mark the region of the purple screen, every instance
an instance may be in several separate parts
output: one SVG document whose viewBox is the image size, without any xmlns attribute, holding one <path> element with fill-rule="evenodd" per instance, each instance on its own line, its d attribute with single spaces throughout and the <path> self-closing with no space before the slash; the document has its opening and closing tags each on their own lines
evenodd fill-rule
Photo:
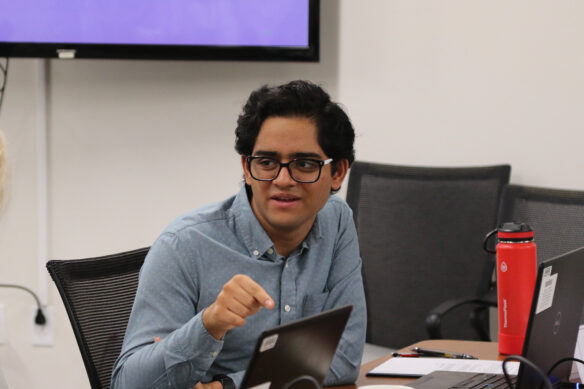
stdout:
<svg viewBox="0 0 584 389">
<path fill-rule="evenodd" d="M 0 0 L 0 42 L 57 43 L 134 44 L 243 46 L 281 46 L 308 47 L 308 0 Z"/>
</svg>

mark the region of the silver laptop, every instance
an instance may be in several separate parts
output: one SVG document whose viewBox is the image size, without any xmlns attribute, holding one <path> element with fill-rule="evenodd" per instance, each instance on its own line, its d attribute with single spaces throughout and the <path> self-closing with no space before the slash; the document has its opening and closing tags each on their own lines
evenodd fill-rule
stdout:
<svg viewBox="0 0 584 389">
<path fill-rule="evenodd" d="M 545 373 L 560 359 L 574 356 L 579 326 L 584 304 L 584 247 L 542 262 L 539 266 L 530 315 L 523 348 L 522 356 L 530 360 Z M 486 383 L 501 377 L 490 374 L 458 372 L 436 371 L 406 385 L 413 388 L 426 389 L 472 388 L 473 383 Z M 522 363 L 518 372 L 516 389 L 538 389 L 543 382 L 536 372 Z M 551 382 L 567 381 L 571 370 L 571 362 L 558 365 L 549 376 Z M 500 388 L 508 388 L 505 384 Z"/>
<path fill-rule="evenodd" d="M 331 364 L 341 337 L 352 310 L 352 306 L 344 306 L 295 321 L 263 332 L 258 341 L 242 382 L 240 389 L 283 389 L 289 387 L 295 389 L 309 388 L 314 389 L 316 383 L 321 386 Z"/>
</svg>

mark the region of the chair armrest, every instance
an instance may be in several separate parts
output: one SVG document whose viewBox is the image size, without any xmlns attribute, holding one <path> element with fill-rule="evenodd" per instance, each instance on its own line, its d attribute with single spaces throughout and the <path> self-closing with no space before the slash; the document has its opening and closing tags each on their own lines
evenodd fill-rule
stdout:
<svg viewBox="0 0 584 389">
<path fill-rule="evenodd" d="M 482 298 L 465 298 L 446 300 L 433 309 L 426 317 L 426 329 L 431 339 L 438 339 L 442 338 L 441 331 L 441 323 L 442 319 L 447 313 L 460 306 L 468 304 L 478 305 L 477 309 L 480 310 L 490 307 L 497 307 L 496 297 L 494 301 L 489 294 Z M 481 330 L 475 327 L 481 338 L 488 341 L 488 336 Z"/>
</svg>

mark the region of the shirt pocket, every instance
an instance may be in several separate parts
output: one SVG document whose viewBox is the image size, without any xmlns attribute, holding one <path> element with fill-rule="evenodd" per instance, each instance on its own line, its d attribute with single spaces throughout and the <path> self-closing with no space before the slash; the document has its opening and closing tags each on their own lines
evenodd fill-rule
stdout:
<svg viewBox="0 0 584 389">
<path fill-rule="evenodd" d="M 329 295 L 326 291 L 325 293 L 321 293 L 306 295 L 304 299 L 302 310 L 302 315 L 303 317 L 311 315 L 322 312 L 324 306 Z"/>
</svg>

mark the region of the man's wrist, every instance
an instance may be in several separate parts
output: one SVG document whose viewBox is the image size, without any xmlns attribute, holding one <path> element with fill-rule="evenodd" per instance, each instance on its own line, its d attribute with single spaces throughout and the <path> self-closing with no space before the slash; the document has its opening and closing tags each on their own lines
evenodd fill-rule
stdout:
<svg viewBox="0 0 584 389">
<path fill-rule="evenodd" d="M 208 333 L 214 338 L 217 340 L 220 340 L 225 336 L 226 332 L 215 328 L 213 326 L 210 322 L 213 319 L 208 316 L 213 314 L 210 310 L 211 307 L 207 307 L 203 310 L 202 314 L 201 319 L 203 326 Z"/>
<path fill-rule="evenodd" d="M 219 381 L 224 389 L 236 389 L 236 387 L 233 380 L 228 376 L 224 374 L 218 374 L 213 377 L 213 381 Z"/>
</svg>

